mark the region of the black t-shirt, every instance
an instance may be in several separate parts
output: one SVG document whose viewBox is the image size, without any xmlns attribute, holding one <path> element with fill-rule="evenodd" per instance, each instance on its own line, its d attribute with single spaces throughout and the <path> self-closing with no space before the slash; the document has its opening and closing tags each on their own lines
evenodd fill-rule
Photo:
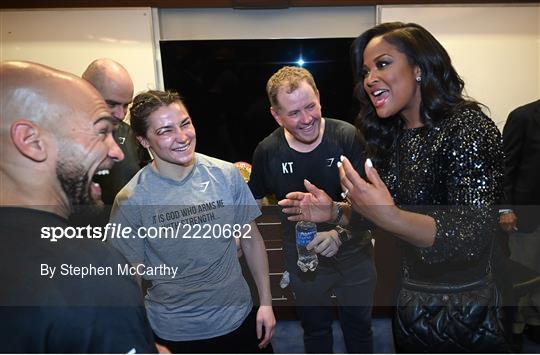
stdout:
<svg viewBox="0 0 540 355">
<path fill-rule="evenodd" d="M 249 182 L 249 186 L 255 198 L 260 199 L 273 192 L 278 200 L 284 199 L 287 193 L 294 191 L 306 191 L 304 185 L 304 178 L 308 180 L 319 188 L 324 190 L 334 201 L 340 201 L 342 192 L 337 165 L 341 155 L 346 156 L 357 170 L 364 176 L 364 154 L 363 147 L 364 141 L 354 126 L 344 121 L 325 118 L 324 134 L 321 143 L 310 152 L 302 153 L 290 148 L 285 137 L 284 130 L 281 126 L 259 143 L 253 155 L 252 170 Z M 285 215 L 281 213 L 281 219 L 284 230 L 284 242 L 286 261 L 291 265 L 295 264 L 296 256 L 294 224 L 288 221 Z M 335 259 L 320 257 L 320 265 L 331 264 L 337 259 L 345 259 L 358 252 L 362 243 L 361 238 L 354 238 L 350 241 L 342 245 Z M 318 231 L 330 230 L 334 227 L 328 224 L 318 224 Z M 351 229 L 354 235 L 359 232 L 361 227 L 356 227 Z"/>
<path fill-rule="evenodd" d="M 133 276 L 118 275 L 117 267 L 128 263 L 116 250 L 98 240 L 82 239 L 63 239 L 56 242 L 40 238 L 46 227 L 57 227 L 65 230 L 68 226 L 66 220 L 54 214 L 26 208 L 0 208 L 0 225 L 2 244 L 0 251 L 0 352 L 15 353 L 126 353 L 132 351 L 139 353 L 156 353 L 152 332 L 145 313 L 141 290 Z M 98 275 L 82 277 L 76 274 L 75 267 L 111 268 L 112 275 Z M 56 266 L 54 277 L 46 271 Z"/>
<path fill-rule="evenodd" d="M 95 181 L 100 184 L 102 191 L 102 200 L 107 205 L 112 205 L 117 194 L 131 179 L 135 174 L 151 160 L 150 156 L 147 150 L 142 147 L 138 142 L 130 126 L 124 122 L 120 122 L 119 126 L 113 133 L 114 138 L 124 154 L 124 159 L 114 164 L 108 175 L 98 176 L 94 177 Z"/>
</svg>

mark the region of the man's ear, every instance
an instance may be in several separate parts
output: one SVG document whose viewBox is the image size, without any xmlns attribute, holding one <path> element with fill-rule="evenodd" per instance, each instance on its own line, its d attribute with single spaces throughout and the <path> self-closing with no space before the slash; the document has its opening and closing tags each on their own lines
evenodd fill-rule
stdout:
<svg viewBox="0 0 540 355">
<path fill-rule="evenodd" d="M 145 149 L 149 149 L 150 146 L 147 139 L 144 137 L 140 136 L 136 136 L 136 137 L 139 142 Z"/>
<path fill-rule="evenodd" d="M 45 145 L 42 135 L 42 130 L 39 126 L 32 122 L 27 120 L 18 120 L 11 125 L 10 136 L 15 146 L 21 154 L 37 162 L 44 162 L 47 158 L 47 153 Z"/>
<path fill-rule="evenodd" d="M 282 127 L 282 121 L 276 109 L 272 106 L 270 107 L 270 111 L 272 115 L 280 127 L 281 125 Z"/>
</svg>

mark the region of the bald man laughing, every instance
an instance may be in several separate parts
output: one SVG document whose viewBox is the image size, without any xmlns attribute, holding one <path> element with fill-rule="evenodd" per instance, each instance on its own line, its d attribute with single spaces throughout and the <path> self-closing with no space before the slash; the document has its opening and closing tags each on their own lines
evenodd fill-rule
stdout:
<svg viewBox="0 0 540 355">
<path fill-rule="evenodd" d="M 105 172 L 125 156 L 111 136 L 115 121 L 101 95 L 87 82 L 73 75 L 31 62 L 1 62 L 0 67 L 0 103 L 0 228 L 1 232 L 0 263 L 0 352 L 17 353 L 99 353 L 156 352 L 137 283 L 133 278 L 115 273 L 95 273 L 84 277 L 80 270 L 115 270 L 126 262 L 114 249 L 92 238 L 92 233 L 69 234 L 75 230 L 66 223 L 75 205 L 95 205 L 100 203 L 101 187 L 92 181 L 96 174 Z M 54 242 L 46 236 L 52 229 L 72 237 Z"/>
</svg>

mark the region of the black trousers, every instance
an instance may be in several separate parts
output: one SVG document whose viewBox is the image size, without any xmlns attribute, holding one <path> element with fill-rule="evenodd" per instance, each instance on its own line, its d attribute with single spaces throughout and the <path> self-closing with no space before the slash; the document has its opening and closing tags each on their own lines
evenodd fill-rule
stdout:
<svg viewBox="0 0 540 355">
<path fill-rule="evenodd" d="M 306 353 L 333 353 L 333 346 L 332 323 L 335 317 L 335 304 L 331 297 L 332 292 L 336 294 L 339 317 L 348 353 L 373 353 L 373 346 L 371 324 L 371 315 L 373 303 L 373 297 L 376 281 L 376 272 L 372 258 L 366 256 L 353 265 L 335 272 L 327 272 L 328 270 L 316 273 L 303 273 L 299 270 L 288 270 L 291 274 L 291 283 L 294 292 L 296 310 L 304 331 L 304 344 Z"/>
<path fill-rule="evenodd" d="M 257 339 L 256 330 L 256 309 L 253 309 L 246 318 L 240 327 L 230 333 L 217 337 L 206 339 L 187 341 L 172 341 L 159 338 L 154 332 L 154 336 L 157 343 L 164 345 L 173 353 L 273 353 L 272 345 L 270 343 L 265 349 L 259 349 L 258 345 L 262 339 Z"/>
</svg>

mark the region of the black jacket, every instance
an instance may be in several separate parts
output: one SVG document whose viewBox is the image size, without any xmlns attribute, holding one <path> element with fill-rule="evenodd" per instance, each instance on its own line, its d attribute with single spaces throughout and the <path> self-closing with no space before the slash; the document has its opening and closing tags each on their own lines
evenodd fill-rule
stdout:
<svg viewBox="0 0 540 355">
<path fill-rule="evenodd" d="M 504 186 L 506 203 L 515 211 L 518 218 L 517 224 L 519 232 L 531 232 L 537 228 L 540 222 L 540 100 L 519 107 L 510 113 L 503 130 L 503 144 L 505 155 L 505 182 Z"/>
</svg>

